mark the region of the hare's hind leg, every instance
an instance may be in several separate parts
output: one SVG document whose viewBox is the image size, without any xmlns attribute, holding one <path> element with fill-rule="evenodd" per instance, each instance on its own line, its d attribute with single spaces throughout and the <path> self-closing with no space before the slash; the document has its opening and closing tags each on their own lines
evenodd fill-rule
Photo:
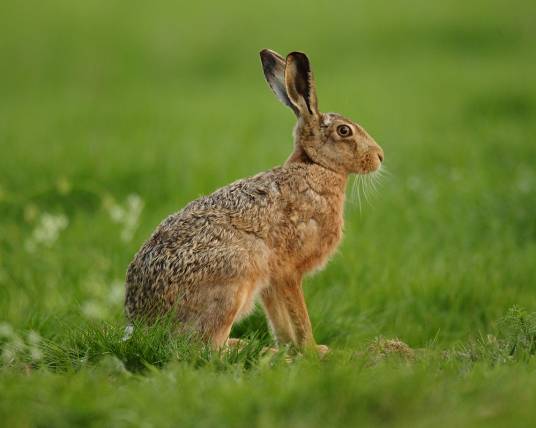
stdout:
<svg viewBox="0 0 536 428">
<path fill-rule="evenodd" d="M 219 349 L 225 345 L 228 340 L 231 329 L 247 301 L 251 290 L 251 284 L 247 281 L 239 284 L 219 285 L 215 285 L 208 287 L 199 299 L 203 298 L 202 305 L 202 310 L 196 311 L 197 315 L 194 323 L 195 329 L 202 339 L 208 343 L 216 349 Z M 232 339 L 230 344 L 235 345 Z"/>
</svg>

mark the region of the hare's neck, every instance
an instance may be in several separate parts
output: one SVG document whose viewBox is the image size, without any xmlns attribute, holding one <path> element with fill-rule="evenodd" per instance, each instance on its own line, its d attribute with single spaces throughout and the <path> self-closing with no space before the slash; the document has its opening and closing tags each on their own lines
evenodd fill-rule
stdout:
<svg viewBox="0 0 536 428">
<path fill-rule="evenodd" d="M 312 161 L 303 148 L 297 145 L 295 149 L 285 163 L 285 166 L 300 165 L 304 165 L 309 169 L 311 169 L 310 179 L 316 182 L 316 187 L 321 188 L 324 194 L 344 194 L 345 192 L 348 175 L 338 173 L 319 164 Z"/>
<path fill-rule="evenodd" d="M 347 181 L 347 175 L 343 175 L 326 168 L 320 165 L 312 163 L 308 166 L 309 172 L 308 176 L 308 181 L 314 186 L 316 191 L 321 194 L 330 199 L 334 199 L 343 205 Z"/>
<path fill-rule="evenodd" d="M 348 175 L 334 170 L 330 168 L 322 162 L 319 162 L 312 159 L 300 145 L 296 145 L 294 151 L 286 161 L 285 164 L 287 166 L 294 164 L 300 164 L 308 166 L 312 166 L 314 165 L 325 171 L 326 175 L 334 179 L 329 182 L 335 181 L 338 183 L 340 182 L 344 192 Z"/>
<path fill-rule="evenodd" d="M 312 164 L 313 162 L 309 157 L 301 146 L 297 145 L 296 145 L 294 150 L 292 154 L 290 156 L 285 163 L 287 165 L 293 163 L 299 163 Z"/>
</svg>

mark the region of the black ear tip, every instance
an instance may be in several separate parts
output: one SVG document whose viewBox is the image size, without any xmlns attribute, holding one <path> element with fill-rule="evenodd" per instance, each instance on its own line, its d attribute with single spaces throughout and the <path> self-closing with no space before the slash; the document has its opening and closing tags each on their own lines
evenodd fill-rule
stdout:
<svg viewBox="0 0 536 428">
<path fill-rule="evenodd" d="M 276 66 L 276 60 L 270 53 L 265 50 L 264 50 L 260 52 L 261 62 L 263 66 L 264 71 L 267 72 L 272 72 L 272 71 Z"/>
<path fill-rule="evenodd" d="M 273 51 L 269 49 L 264 49 L 260 51 L 260 56 L 262 64 L 265 69 L 272 69 L 276 67 L 279 60 L 280 63 L 284 63 L 284 61 L 278 54 Z"/>
<path fill-rule="evenodd" d="M 306 54 L 302 52 L 296 51 L 292 52 L 287 55 L 287 61 L 290 59 L 295 62 L 296 66 L 300 69 L 305 70 L 310 70 L 310 63 L 308 58 Z"/>
<path fill-rule="evenodd" d="M 310 63 L 308 57 L 303 52 L 299 52 L 295 51 L 297 52 L 292 52 L 287 55 L 287 64 L 289 60 L 293 61 L 298 70 L 300 70 L 307 73 L 311 71 Z"/>
<path fill-rule="evenodd" d="M 298 51 L 292 51 L 294 52 L 290 52 L 287 56 L 287 58 L 291 57 L 295 59 L 308 62 L 308 58 L 306 54 L 302 52 Z"/>
</svg>

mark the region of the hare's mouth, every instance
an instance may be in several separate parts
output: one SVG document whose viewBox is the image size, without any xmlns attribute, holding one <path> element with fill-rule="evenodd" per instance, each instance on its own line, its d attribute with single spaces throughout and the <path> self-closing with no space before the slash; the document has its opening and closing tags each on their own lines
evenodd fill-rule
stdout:
<svg viewBox="0 0 536 428">
<path fill-rule="evenodd" d="M 381 169 L 384 158 L 383 152 L 374 152 L 372 153 L 368 153 L 363 157 L 359 163 L 359 167 L 356 173 L 361 175 L 365 175 L 380 171 Z"/>
</svg>

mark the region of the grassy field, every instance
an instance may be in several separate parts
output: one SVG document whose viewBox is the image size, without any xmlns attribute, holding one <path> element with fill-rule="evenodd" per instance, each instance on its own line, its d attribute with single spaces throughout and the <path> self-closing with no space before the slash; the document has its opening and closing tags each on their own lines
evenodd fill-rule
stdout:
<svg viewBox="0 0 536 428">
<path fill-rule="evenodd" d="M 6 1 L 0 5 L 0 422 L 6 426 L 262 426 L 446 426 L 529 426 L 536 416 L 536 86 L 536 4 L 532 1 L 471 1 L 322 2 L 292 4 L 278 0 L 257 5 L 233 0 L 218 3 L 67 1 Z M 345 240 L 326 270 L 305 282 L 305 291 L 317 341 L 333 349 L 326 360 L 307 354 L 288 363 L 283 356 L 264 358 L 258 350 L 271 342 L 261 310 L 235 328 L 235 336 L 251 338 L 251 345 L 242 352 L 218 356 L 184 339 L 168 337 L 164 323 L 123 343 L 123 278 L 130 259 L 160 220 L 195 198 L 232 181 L 281 164 L 290 153 L 293 115 L 273 97 L 263 78 L 257 51 L 266 47 L 282 52 L 301 49 L 309 54 L 317 78 L 320 110 L 341 112 L 362 124 L 384 148 L 388 174 L 361 209 L 354 199 L 346 205 Z M 412 347 L 397 349 L 395 337 Z"/>
</svg>

